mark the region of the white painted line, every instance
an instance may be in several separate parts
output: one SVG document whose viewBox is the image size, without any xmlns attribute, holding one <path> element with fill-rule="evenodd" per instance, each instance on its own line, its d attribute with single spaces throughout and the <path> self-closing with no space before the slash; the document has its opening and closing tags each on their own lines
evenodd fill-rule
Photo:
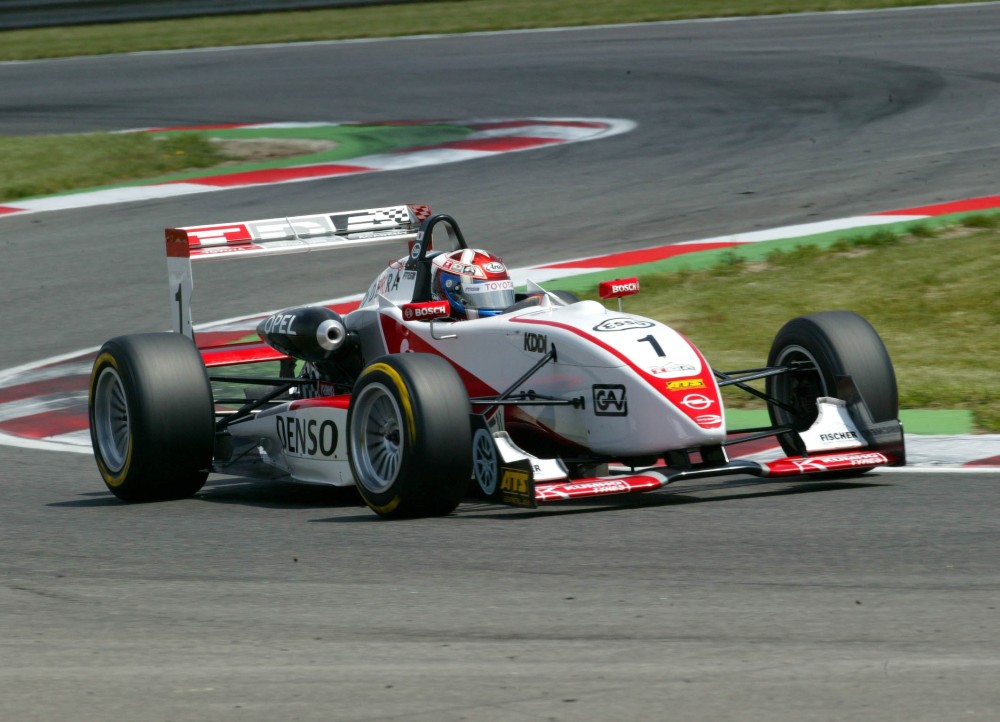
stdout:
<svg viewBox="0 0 1000 722">
<path fill-rule="evenodd" d="M 82 401 L 85 405 L 89 394 L 85 389 L 83 392 L 73 393 L 62 393 L 39 396 L 4 403 L 0 403 L 0 422 L 28 417 L 48 412 L 62 410 L 79 406 Z"/>
<path fill-rule="evenodd" d="M 734 234 L 684 242 L 676 245 L 692 245 L 723 242 L 744 244 L 803 237 L 864 227 L 873 227 L 902 222 L 924 220 L 930 216 L 920 215 L 901 215 L 897 216 L 869 215 L 821 222 L 795 225 L 766 230 Z"/>
<path fill-rule="evenodd" d="M 171 183 L 165 184 L 118 188 L 14 201 L 11 206 L 23 209 L 27 212 L 37 212 L 63 210 L 172 197 L 213 190 L 201 185 L 186 183 Z M 1 216 L 0 218 L 26 215 L 22 212 Z"/>
<path fill-rule="evenodd" d="M 11 446 L 30 449 L 65 452 L 78 453 L 92 455 L 92 449 L 89 443 L 89 435 L 86 446 L 73 443 L 64 443 L 51 440 L 41 439 L 34 439 L 6 434 L 0 431 L 0 445 Z M 59 437 L 50 437 L 54 439 Z"/>
<path fill-rule="evenodd" d="M 631 131 L 638 125 L 632 120 L 613 118 L 547 118 L 532 117 L 524 119 L 477 118 L 427 122 L 423 125 L 451 125 L 463 128 L 490 125 L 502 126 L 473 132 L 454 142 L 467 143 L 506 138 L 514 140 L 538 138 L 556 141 L 506 148 L 449 148 L 447 143 L 433 143 L 432 147 L 363 156 L 337 161 L 282 166 L 271 170 L 278 171 L 326 167 L 330 169 L 328 173 L 232 184 L 213 182 L 245 172 L 236 170 L 229 174 L 212 175 L 208 172 L 199 179 L 76 192 L 52 196 L 19 200 L 4 205 L 17 211 L 0 215 L 0 219 L 36 213 L 167 198 L 269 185 L 327 180 L 373 172 L 403 170 L 480 159 L 510 153 L 544 149 L 557 145 L 603 139 Z M 300 124 L 242 125 L 241 128 L 343 126 L 342 121 L 323 124 Z"/>
<path fill-rule="evenodd" d="M 97 347 L 91 348 L 50 357 L 31 363 L 24 364 L 0 371 L 0 387 L 14 385 L 21 383 L 20 379 L 24 378 L 30 381 L 51 379 L 80 373 L 79 369 L 84 369 L 84 373 L 89 376 L 90 372 L 90 362 L 72 365 L 63 365 L 64 362 L 80 357 L 96 353 L 100 349 Z M 19 379 L 14 383 L 9 383 L 8 379 Z"/>
<path fill-rule="evenodd" d="M 945 474 L 1000 474 L 1000 467 L 976 466 L 912 466 L 908 465 L 904 467 L 879 467 L 871 472 L 876 474 L 885 473 L 915 473 L 926 474 L 930 473 Z"/>
<path fill-rule="evenodd" d="M 92 453 L 92 447 L 89 429 L 85 430 L 79 431 L 48 437 L 45 440 L 55 443 L 68 445 L 70 451 L 80 451 L 84 453 Z"/>
</svg>

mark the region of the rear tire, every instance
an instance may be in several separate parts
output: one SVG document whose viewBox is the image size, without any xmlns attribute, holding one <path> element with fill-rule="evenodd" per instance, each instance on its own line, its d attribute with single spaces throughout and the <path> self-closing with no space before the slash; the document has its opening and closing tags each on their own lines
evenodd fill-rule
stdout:
<svg viewBox="0 0 1000 722">
<path fill-rule="evenodd" d="M 383 518 L 398 518 L 446 515 L 457 507 L 467 490 L 472 471 L 472 441 L 469 398 L 458 373 L 445 358 L 429 354 L 409 353 L 380 357 L 363 371 L 355 385 L 348 414 L 349 458 L 359 492 L 368 506 Z"/>
<path fill-rule="evenodd" d="M 816 398 L 824 396 L 837 397 L 837 376 L 851 376 L 875 422 L 898 419 L 898 394 L 895 374 L 889 354 L 877 332 L 864 318 L 850 311 L 829 311 L 796 318 L 783 325 L 774 339 L 768 358 L 768 367 L 785 366 L 795 362 L 809 362 L 815 367 L 767 378 L 767 394 L 792 407 L 792 412 L 769 404 L 770 417 L 773 424 L 790 426 L 797 431 L 807 430 L 817 418 Z M 778 437 L 786 455 L 797 455 L 798 449 L 793 435 L 783 434 Z"/>
<path fill-rule="evenodd" d="M 214 442 L 214 413 L 211 386 L 199 352 L 189 338 L 175 333 L 155 333 L 115 337 L 100 349 L 92 369 L 89 394 L 90 433 L 96 462 L 105 484 L 114 495 L 127 502 L 144 502 L 190 497 L 204 485 L 212 462 Z"/>
</svg>

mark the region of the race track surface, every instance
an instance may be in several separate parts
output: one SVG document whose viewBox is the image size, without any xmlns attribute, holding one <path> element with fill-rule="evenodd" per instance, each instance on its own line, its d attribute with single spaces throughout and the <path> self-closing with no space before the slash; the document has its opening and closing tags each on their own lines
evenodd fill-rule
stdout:
<svg viewBox="0 0 1000 722">
<path fill-rule="evenodd" d="M 1000 474 L 882 472 L 848 482 L 771 482 L 741 479 L 682 486 L 621 502 L 562 505 L 531 513 L 471 503 L 447 519 L 382 523 L 351 492 L 214 477 L 198 499 L 125 507 L 105 492 L 90 457 L 0 446 L 4 504 L 0 505 L 0 690 L 5 718 L 24 720 L 460 720 L 991 719 L 999 716 L 1000 576 L 996 566 Z M 610 139 L 430 168 L 0 219 L 5 334 L 0 369 L 100 344 L 111 335 L 169 327 L 162 235 L 163 227 L 420 201 L 457 217 L 469 238 L 521 265 L 997 193 L 1000 5 L 479 36 L 77 59 L 0 65 L 0 133 L 45 133 L 234 122 L 415 120 L 482 117 L 620 117 L 638 122 L 636 130 Z M 292 256 L 271 264 L 225 264 L 199 282 L 195 320 L 209 320 L 357 292 L 387 258 L 378 248 L 317 265 Z"/>
</svg>

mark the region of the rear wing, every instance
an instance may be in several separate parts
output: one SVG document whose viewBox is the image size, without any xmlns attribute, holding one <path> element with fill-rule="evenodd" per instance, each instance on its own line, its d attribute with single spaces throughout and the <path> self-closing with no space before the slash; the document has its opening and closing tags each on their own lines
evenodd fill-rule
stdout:
<svg viewBox="0 0 1000 722">
<path fill-rule="evenodd" d="M 197 262 L 329 250 L 387 243 L 415 242 L 422 221 L 431 215 L 430 206 L 411 204 L 372 209 L 166 229 L 165 236 L 173 330 L 193 338 L 191 311 L 191 299 L 193 291 L 193 263 Z"/>
</svg>

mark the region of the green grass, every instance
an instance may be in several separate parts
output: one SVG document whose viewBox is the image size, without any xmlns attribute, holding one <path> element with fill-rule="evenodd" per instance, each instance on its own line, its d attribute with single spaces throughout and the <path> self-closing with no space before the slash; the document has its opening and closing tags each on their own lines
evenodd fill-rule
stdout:
<svg viewBox="0 0 1000 722">
<path fill-rule="evenodd" d="M 867 233 L 827 246 L 805 246 L 767 254 L 765 259 L 748 260 L 737 251 L 728 251 L 711 267 L 641 277 L 642 293 L 625 301 L 627 311 L 657 318 L 678 329 L 699 346 L 717 369 L 754 368 L 765 364 L 771 340 L 781 324 L 800 314 L 847 308 L 867 318 L 883 337 L 896 369 L 902 408 L 971 410 L 977 431 L 1000 433 L 1000 374 L 996 373 L 1000 349 L 1000 298 L 995 281 L 1000 275 L 998 214 L 977 214 L 963 219 L 960 224 L 928 233 L 926 223 L 917 234 Z M 738 407 L 746 396 L 727 392 L 727 403 Z"/>
<path fill-rule="evenodd" d="M 5 31 L 0 33 L 0 60 L 18 60 L 168 49 L 445 33 L 638 22 L 815 11 L 847 10 L 937 4 L 964 0 L 618 0 L 455 0 L 448 2 L 422 2 L 388 6 L 375 6 L 131 23 Z"/>
<path fill-rule="evenodd" d="M 223 173 L 245 172 L 296 164 L 337 162 L 369 153 L 387 153 L 413 146 L 441 143 L 465 138 L 472 131 L 458 126 L 429 124 L 413 126 L 323 126 L 314 128 L 270 129 L 237 128 L 208 131 L 189 131 L 41 136 L 0 136 L 0 203 L 36 196 L 57 194 L 76 190 L 167 182 Z M 254 162 L 246 161 L 211 140 L 320 140 L 332 142 L 331 149 L 316 151 L 287 151 L 288 157 Z"/>
<path fill-rule="evenodd" d="M 131 133 L 127 134 L 89 134 L 42 136 L 29 138 L 0 136 L 0 201 L 8 201 L 35 196 L 53 194 L 76 188 L 82 188 L 202 168 L 212 168 L 227 159 L 215 145 L 200 135 L 180 135 L 167 138 L 157 138 L 148 134 Z"/>
</svg>

